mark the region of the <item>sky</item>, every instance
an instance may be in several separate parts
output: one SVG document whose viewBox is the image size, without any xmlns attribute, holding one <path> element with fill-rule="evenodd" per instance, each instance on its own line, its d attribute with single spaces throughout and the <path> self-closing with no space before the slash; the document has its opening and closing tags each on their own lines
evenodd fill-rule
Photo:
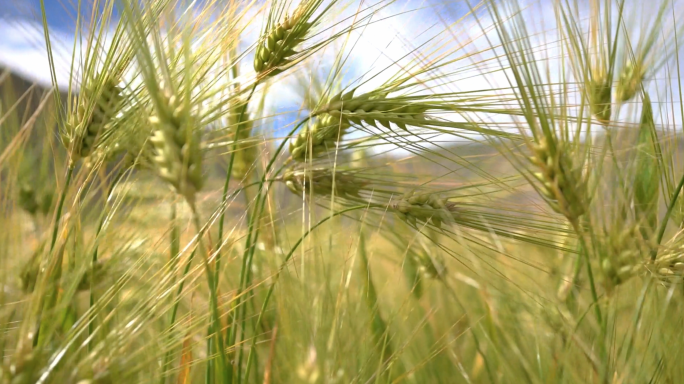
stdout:
<svg viewBox="0 0 684 384">
<path fill-rule="evenodd" d="M 40 0 L 2 0 L 9 3 L 9 7 L 1 7 L 0 14 L 0 66 L 8 68 L 21 76 L 47 86 L 51 85 L 51 80 L 45 41 L 43 34 L 41 6 Z M 383 16 L 394 15 L 383 22 L 365 27 L 363 35 L 356 43 L 352 58 L 348 62 L 346 75 L 350 77 L 359 76 L 365 72 L 365 68 L 391 64 L 391 62 L 405 56 L 408 50 L 398 37 L 404 34 L 405 23 L 410 21 L 415 29 L 422 30 L 437 20 L 433 11 L 415 11 L 408 14 L 400 15 L 408 9 L 426 5 L 425 1 L 399 1 L 384 11 Z M 66 84 L 69 77 L 71 58 L 73 52 L 76 15 L 75 5 L 79 1 L 69 0 L 44 0 L 45 10 L 55 62 L 57 80 L 59 84 Z M 247 31 L 247 41 L 255 40 L 260 31 L 254 28 Z M 92 10 L 84 5 L 81 9 L 81 15 L 90 15 Z M 245 70 L 251 69 L 251 60 L 244 60 Z M 346 11 L 354 11 L 358 5 L 353 3 Z M 332 52 L 326 59 L 331 63 L 333 58 Z M 384 60 L 378 60 L 378 56 L 384 56 Z M 402 39 L 412 35 L 408 33 Z M 355 38 L 361 34 L 355 33 Z M 84 0 L 84 4 L 90 1 Z"/>
<path fill-rule="evenodd" d="M 416 8 L 425 7 L 427 3 L 422 1 L 399 1 L 381 12 L 382 17 L 393 16 L 385 20 L 365 26 L 362 33 L 356 32 L 351 35 L 354 47 L 345 67 L 344 80 L 355 80 L 364 75 L 371 78 L 367 85 L 379 84 L 387 78 L 382 76 L 368 76 L 368 69 L 379 70 L 406 56 L 410 48 L 407 44 L 418 45 L 438 32 L 432 25 L 439 22 L 433 9 L 415 11 Z M 0 11 L 0 67 L 8 68 L 17 74 L 47 87 L 51 86 L 52 82 L 42 23 L 42 17 L 40 0 L 1 0 L 9 3 L 9 7 L 3 7 Z M 75 5 L 79 1 L 69 0 L 44 0 L 45 10 L 53 52 L 57 82 L 63 91 L 70 79 L 76 17 Z M 266 108 L 272 111 L 274 126 L 288 126 L 296 120 L 302 103 L 302 93 L 295 77 L 288 77 L 283 81 L 273 82 L 266 97 Z M 341 43 L 337 43 L 314 60 L 324 71 L 331 66 Z M 245 49 L 258 38 L 260 22 L 256 22 L 254 27 L 245 32 Z M 242 73 L 251 73 L 252 58 L 244 60 Z M 346 10 L 347 14 L 353 13 L 360 5 L 353 0 Z M 80 13 L 89 19 L 92 10 L 83 5 Z M 413 31 L 404 30 L 409 23 Z M 444 12 L 443 16 L 455 18 Z M 451 6 L 450 12 L 458 7 Z M 383 0 L 373 0 L 372 4 Z M 343 0 L 339 3 L 349 3 Z M 84 0 L 85 5 L 90 1 Z"/>
<path fill-rule="evenodd" d="M 412 48 L 420 45 L 433 46 L 441 39 L 453 47 L 453 38 L 464 44 L 471 52 L 499 43 L 494 32 L 487 34 L 489 41 L 481 37 L 481 28 L 473 18 L 468 18 L 456 24 L 448 31 L 444 32 L 445 26 L 457 21 L 467 12 L 466 2 L 447 2 L 423 0 L 397 0 L 380 15 L 393 17 L 371 24 L 351 36 L 354 45 L 345 67 L 347 71 L 343 79 L 347 86 L 361 77 L 369 81 L 365 86 L 371 88 L 383 82 L 389 73 L 396 73 L 400 68 L 390 71 L 381 71 L 408 54 Z M 1 0 L 9 3 L 9 7 L 3 6 L 0 12 L 0 66 L 9 68 L 17 74 L 47 86 L 51 84 L 50 72 L 41 22 L 40 0 Z M 54 54 L 57 80 L 60 85 L 68 83 L 73 49 L 76 11 L 74 5 L 79 1 L 69 0 L 44 0 Z M 267 104 L 278 116 L 278 125 L 291 123 L 296 117 L 302 99 L 294 77 L 290 76 L 285 80 L 276 82 L 267 95 Z M 539 0 L 532 3 L 525 11 L 531 33 L 548 28 L 555 18 L 551 0 Z M 489 83 L 484 82 L 479 75 L 465 76 L 454 85 L 460 91 L 508 85 L 505 73 L 488 74 Z M 341 46 L 337 43 L 313 60 L 323 68 L 332 63 L 335 52 Z M 638 18 L 645 11 L 640 2 L 627 1 L 627 14 Z M 248 41 L 256 39 L 260 31 L 255 28 L 246 32 Z M 547 56 L 552 57 L 558 53 L 557 47 L 550 45 L 545 48 Z M 468 65 L 476 61 L 475 57 L 453 65 L 455 72 L 459 65 Z M 243 60 L 244 73 L 251 71 L 251 60 Z M 359 5 L 352 1 L 346 12 L 353 12 Z M 92 10 L 83 5 L 81 14 L 90 15 Z M 492 24 L 485 17 L 481 20 L 485 27 Z M 681 9 L 682 0 L 675 0 L 676 9 Z M 474 40 L 466 43 L 468 38 L 479 37 Z M 488 55 L 483 53 L 480 58 Z"/>
</svg>

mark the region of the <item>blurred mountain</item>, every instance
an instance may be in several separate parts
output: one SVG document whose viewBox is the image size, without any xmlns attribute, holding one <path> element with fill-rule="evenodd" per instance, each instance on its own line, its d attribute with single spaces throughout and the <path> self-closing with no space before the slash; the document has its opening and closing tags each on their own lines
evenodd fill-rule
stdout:
<svg viewBox="0 0 684 384">
<path fill-rule="evenodd" d="M 13 72 L 6 68 L 0 67 L 0 104 L 2 107 L 2 114 L 11 109 L 17 113 L 14 115 L 19 117 L 21 121 L 26 121 L 36 111 L 44 97 L 51 92 L 51 89 L 34 81 L 29 80 Z M 66 92 L 61 93 L 62 100 L 66 100 Z"/>
</svg>

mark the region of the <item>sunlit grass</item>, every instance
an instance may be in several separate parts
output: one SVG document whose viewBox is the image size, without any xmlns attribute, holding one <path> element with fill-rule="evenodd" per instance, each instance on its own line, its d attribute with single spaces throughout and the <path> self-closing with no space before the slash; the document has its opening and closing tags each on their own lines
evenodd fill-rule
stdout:
<svg viewBox="0 0 684 384">
<path fill-rule="evenodd" d="M 684 377 L 682 339 L 683 214 L 681 157 L 683 109 L 680 80 L 678 3 L 664 0 L 648 10 L 623 1 L 454 4 L 381 1 L 372 3 L 338 1 L 204 2 L 106 0 L 93 3 L 94 12 L 77 14 L 69 84 L 57 83 L 59 57 L 42 8 L 42 22 L 54 88 L 43 93 L 36 87 L 17 95 L 10 75 L 1 75 L 0 124 L 0 383 L 431 383 L 680 382 Z M 373 52 L 374 33 L 401 27 L 390 45 Z"/>
</svg>

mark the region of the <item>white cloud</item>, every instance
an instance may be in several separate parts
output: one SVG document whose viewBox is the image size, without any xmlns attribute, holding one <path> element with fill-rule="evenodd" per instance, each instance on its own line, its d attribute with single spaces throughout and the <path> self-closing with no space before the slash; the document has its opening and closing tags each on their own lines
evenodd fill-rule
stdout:
<svg viewBox="0 0 684 384">
<path fill-rule="evenodd" d="M 45 41 L 42 24 L 35 22 L 21 19 L 17 20 L 0 19 L 0 66 L 8 68 L 19 75 L 47 87 L 51 86 L 52 82 L 49 61 Z M 50 39 L 54 53 L 53 57 L 55 68 L 55 73 L 58 84 L 68 84 L 71 62 L 71 54 L 73 43 L 73 37 L 55 30 L 50 32 Z"/>
<path fill-rule="evenodd" d="M 490 71 L 486 69 L 501 67 L 495 57 L 503 55 L 502 49 L 490 50 L 490 46 L 499 44 L 498 36 L 492 27 L 492 19 L 484 8 L 478 11 L 481 27 L 471 15 L 454 24 L 466 11 L 463 5 L 440 3 L 431 4 L 420 1 L 399 1 L 385 8 L 373 16 L 370 24 L 351 33 L 344 47 L 346 35 L 310 58 L 313 68 L 324 72 L 334 64 L 336 55 L 341 51 L 348 53 L 342 86 L 365 82 L 360 92 L 374 89 L 421 55 L 430 52 L 430 56 L 421 58 L 429 61 L 451 50 L 449 58 L 461 58 L 440 69 L 440 73 L 451 73 L 448 82 L 433 81 L 424 92 L 460 92 L 510 87 L 505 71 Z M 36 22 L 0 20 L 0 65 L 8 67 L 20 75 L 49 86 L 51 81 L 42 25 Z M 562 61 L 568 59 L 561 56 L 553 3 L 542 1 L 527 3 L 522 13 L 533 46 L 538 47 L 537 58 L 548 57 L 549 81 L 559 80 Z M 266 95 L 266 109 L 273 112 L 294 111 L 285 118 L 291 120 L 302 101 L 301 86 L 291 72 L 273 82 Z M 73 49 L 73 36 L 55 31 L 51 31 L 57 81 L 64 87 L 68 82 L 71 66 L 71 53 Z M 675 69 L 668 74 L 665 67 L 652 76 L 660 80 L 649 82 L 649 91 L 653 100 L 666 99 L 664 89 L 677 89 Z M 244 51 L 255 42 L 260 33 L 264 14 L 251 14 L 244 18 L 251 23 L 241 37 L 240 51 Z M 647 20 L 655 8 L 627 1 L 626 15 L 637 15 Z M 359 9 L 357 1 L 336 16 L 336 21 L 352 15 Z M 252 74 L 252 61 L 250 55 L 240 62 L 241 74 Z M 211 33 L 198 37 L 198 44 L 213 44 L 216 37 Z M 511 120 L 499 116 L 486 116 L 495 124 Z M 677 113 L 670 113 L 670 119 L 681 126 L 681 116 Z M 630 22 L 636 35 L 640 31 L 637 23 Z M 676 0 L 675 9 L 681 10 L 683 0 Z M 225 88 L 227 83 L 221 80 L 216 85 Z M 679 100 L 676 93 L 668 98 Z M 420 46 L 418 54 L 411 53 Z M 587 3 L 581 3 L 581 7 L 587 8 Z M 317 38 L 326 38 L 324 33 Z"/>
</svg>

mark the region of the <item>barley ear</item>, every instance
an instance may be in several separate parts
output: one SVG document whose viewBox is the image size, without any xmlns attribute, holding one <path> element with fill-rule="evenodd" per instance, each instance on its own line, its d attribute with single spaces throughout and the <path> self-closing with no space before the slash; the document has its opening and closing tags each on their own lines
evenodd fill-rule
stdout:
<svg viewBox="0 0 684 384">
<path fill-rule="evenodd" d="M 339 170 L 335 170 L 323 167 L 298 169 L 292 168 L 284 172 L 282 180 L 286 185 L 294 194 L 301 195 L 305 192 L 308 194 L 314 193 L 319 195 L 328 196 L 334 195 L 344 198 L 357 200 L 361 198 L 360 193 L 363 188 L 367 185 L 366 181 L 360 180 L 351 172 Z"/>
<path fill-rule="evenodd" d="M 652 271 L 654 275 L 664 283 L 673 284 L 681 284 L 684 273 L 684 253 L 682 253 L 684 246 L 679 245 L 670 248 L 667 252 L 660 254 L 652 264 L 646 266 L 646 268 Z"/>
<path fill-rule="evenodd" d="M 257 156 L 257 150 L 256 143 L 248 142 L 252 134 L 253 126 L 253 122 L 246 111 L 240 120 L 241 111 L 244 105 L 243 101 L 236 101 L 232 106 L 229 113 L 228 119 L 232 132 L 237 134 L 233 139 L 237 141 L 235 157 L 232 171 L 232 175 L 240 179 L 244 178 L 256 160 Z"/>
<path fill-rule="evenodd" d="M 149 121 L 152 126 L 152 135 L 150 140 L 154 153 L 152 161 L 160 177 L 174 186 L 178 193 L 187 198 L 190 203 L 194 202 L 196 192 L 200 190 L 203 184 L 202 167 L 202 156 L 200 146 L 200 134 L 195 124 L 195 119 L 192 115 L 188 105 L 174 95 L 161 96 L 165 101 L 156 113 L 149 117 Z"/>
<path fill-rule="evenodd" d="M 421 299 L 423 292 L 423 277 L 420 268 L 420 257 L 422 256 L 410 251 L 407 254 L 404 262 L 402 265 L 402 269 L 409 289 L 416 299 Z"/>
<path fill-rule="evenodd" d="M 598 255 L 600 263 L 599 268 L 603 278 L 602 282 L 605 289 L 610 292 L 617 286 L 622 284 L 634 276 L 638 273 L 643 259 L 642 255 L 647 254 L 646 242 L 642 240 L 639 234 L 639 224 L 627 223 L 619 220 L 611 224 L 611 228 L 599 246 L 600 251 Z"/>
<path fill-rule="evenodd" d="M 68 125 L 69 131 L 63 140 L 71 152 L 72 162 L 89 156 L 94 149 L 101 134 L 117 113 L 122 103 L 121 89 L 118 85 L 118 80 L 112 77 L 106 76 L 98 89 L 94 84 L 84 89 L 79 96 L 76 113 L 72 117 Z"/>
<path fill-rule="evenodd" d="M 290 141 L 289 148 L 292 159 L 299 162 L 304 161 L 308 158 L 313 158 L 330 149 L 335 148 L 339 137 L 345 134 L 349 126 L 349 124 L 328 114 L 324 114 L 318 116 L 314 122 L 305 126 L 295 138 Z"/>
<path fill-rule="evenodd" d="M 626 63 L 621 72 L 618 79 L 615 92 L 617 101 L 623 103 L 631 100 L 641 89 L 645 72 L 642 61 L 634 62 L 630 60 Z"/>
<path fill-rule="evenodd" d="M 272 76 L 280 72 L 278 68 L 290 62 L 290 58 L 296 54 L 295 49 L 305 38 L 313 24 L 308 22 L 308 18 L 310 15 L 310 7 L 306 6 L 308 2 L 302 2 L 292 14 L 286 15 L 282 21 L 272 26 L 264 35 L 260 40 L 255 52 L 253 65 L 255 72 L 260 75 L 265 76 Z"/>
<path fill-rule="evenodd" d="M 415 226 L 419 223 L 431 224 L 440 229 L 444 222 L 451 223 L 454 219 L 454 215 L 458 213 L 455 204 L 447 201 L 435 194 L 427 193 L 421 193 L 414 191 L 407 193 L 396 203 L 391 206 L 399 217 L 410 225 Z"/>
<path fill-rule="evenodd" d="M 652 108 L 649 96 L 647 92 L 644 96 L 637 146 L 637 153 L 635 158 L 634 203 L 635 215 L 642 221 L 642 232 L 648 240 L 657 230 L 658 212 L 658 205 L 660 181 L 660 177 L 656 149 L 657 143 L 655 139 L 656 132 L 655 127 Z"/>
<path fill-rule="evenodd" d="M 400 98 L 388 100 L 386 91 L 368 93 L 354 96 L 355 88 L 345 93 L 341 92 L 330 99 L 328 103 L 318 108 L 313 114 L 327 113 L 347 124 L 364 125 L 375 127 L 379 124 L 390 130 L 393 122 L 402 129 L 407 131 L 407 125 L 425 123 L 426 119 L 425 113 L 430 109 L 430 105 L 423 105 Z"/>
<path fill-rule="evenodd" d="M 442 279 L 446 275 L 447 271 L 443 261 L 439 254 L 429 254 L 425 252 L 414 254 L 415 258 L 415 262 L 418 266 L 418 272 L 423 276 L 428 279 Z"/>
<path fill-rule="evenodd" d="M 572 159 L 565 145 L 557 142 L 553 149 L 545 138 L 541 138 L 538 143 L 532 145 L 534 156 L 529 159 L 542 171 L 534 173 L 534 177 L 541 183 L 539 190 L 549 204 L 555 211 L 564 215 L 571 221 L 575 221 L 584 214 L 588 205 L 587 184 L 581 168 L 574 165 Z"/>
<path fill-rule="evenodd" d="M 612 89 L 611 80 L 604 74 L 594 75 L 590 82 L 589 87 L 589 97 L 590 109 L 593 114 L 601 124 L 608 124 L 610 120 L 612 111 Z"/>
</svg>

